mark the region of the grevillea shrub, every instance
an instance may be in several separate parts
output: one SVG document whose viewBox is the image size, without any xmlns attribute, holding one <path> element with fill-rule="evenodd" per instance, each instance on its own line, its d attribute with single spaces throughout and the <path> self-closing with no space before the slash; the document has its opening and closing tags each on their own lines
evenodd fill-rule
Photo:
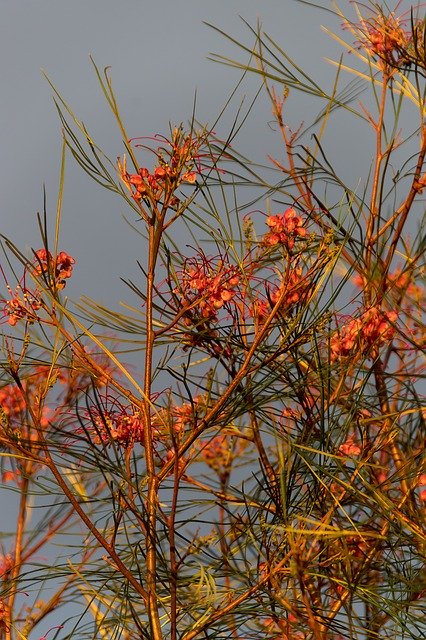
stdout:
<svg viewBox="0 0 426 640">
<path fill-rule="evenodd" d="M 27 256 L 5 239 L 0 433 L 3 489 L 18 506 L 2 521 L 0 575 L 0 636 L 6 640 L 68 638 L 173 640 L 274 638 L 283 640 L 398 639 L 425 637 L 425 506 L 426 498 L 424 376 L 424 233 L 421 226 L 426 185 L 425 22 L 414 10 L 403 15 L 376 7 L 354 6 L 354 20 L 340 14 L 343 58 L 336 62 L 337 76 L 329 89 L 317 86 L 261 28 L 250 30 L 255 43 L 238 45 L 251 53 L 250 64 L 226 60 L 229 65 L 260 75 L 283 151 L 262 168 L 268 149 L 251 162 L 238 152 L 238 140 L 192 125 L 175 127 L 165 136 L 145 131 L 126 133 L 108 75 L 94 68 L 125 143 L 117 163 L 109 161 L 57 92 L 65 147 L 95 181 L 126 201 L 141 237 L 140 278 L 125 283 L 126 310 L 116 311 L 84 298 L 74 306 L 63 294 L 80 262 L 56 230 L 52 241 L 45 220 L 41 220 L 42 242 Z M 338 165 L 327 155 L 336 116 L 365 128 L 365 174 L 345 180 L 353 158 L 343 142 Z M 286 107 L 300 92 L 321 110 L 309 126 L 286 120 Z"/>
</svg>

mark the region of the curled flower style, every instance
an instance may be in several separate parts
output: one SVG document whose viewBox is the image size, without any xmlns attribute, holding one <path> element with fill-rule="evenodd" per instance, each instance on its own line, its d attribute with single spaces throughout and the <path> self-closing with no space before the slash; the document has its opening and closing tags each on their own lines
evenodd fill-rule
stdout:
<svg viewBox="0 0 426 640">
<path fill-rule="evenodd" d="M 182 302 L 197 309 L 201 318 L 207 320 L 217 320 L 218 310 L 231 301 L 237 292 L 236 288 L 240 280 L 240 276 L 236 267 L 225 263 L 221 258 L 208 258 L 201 253 L 200 256 L 188 259 L 180 275 L 180 286 L 175 289 L 175 293 L 180 295 Z M 192 324 L 192 318 L 188 319 Z"/>
<path fill-rule="evenodd" d="M 359 353 L 364 355 L 368 355 L 373 345 L 378 347 L 388 342 L 393 338 L 395 331 L 395 323 L 399 315 L 394 311 L 384 312 L 378 307 L 372 307 L 364 312 L 360 317 L 351 320 L 337 331 L 331 338 L 330 343 L 331 361 Z"/>
<path fill-rule="evenodd" d="M 63 627 L 63 625 L 59 625 L 52 627 L 41 637 L 37 640 L 47 640 L 47 636 L 50 632 L 51 631 L 55 629 L 62 629 Z"/>
<path fill-rule="evenodd" d="M 267 217 L 266 223 L 271 230 L 263 237 L 262 243 L 266 245 L 273 246 L 281 244 L 286 246 L 290 251 L 294 246 L 296 237 L 304 238 L 307 232 L 302 217 L 297 215 L 296 211 L 292 206 L 283 213 Z"/>
</svg>

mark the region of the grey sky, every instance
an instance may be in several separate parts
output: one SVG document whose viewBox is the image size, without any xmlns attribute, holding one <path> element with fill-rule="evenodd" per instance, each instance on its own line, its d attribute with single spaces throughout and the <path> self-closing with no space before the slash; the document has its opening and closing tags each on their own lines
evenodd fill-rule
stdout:
<svg viewBox="0 0 426 640">
<path fill-rule="evenodd" d="M 318 58 L 336 50 L 336 46 L 320 29 L 321 22 L 333 23 L 332 17 L 292 0 L 238 0 L 213 2 L 209 0 L 121 0 L 1 0 L 0 53 L 1 100 L 0 105 L 1 157 L 1 195 L 0 232 L 13 238 L 21 248 L 39 245 L 35 214 L 42 209 L 42 185 L 47 187 L 49 216 L 53 229 L 61 144 L 59 121 L 51 97 L 51 90 L 41 73 L 43 68 L 102 148 L 113 158 L 122 152 L 120 138 L 99 88 L 88 56 L 92 54 L 100 68 L 111 65 L 113 81 L 130 136 L 167 133 L 169 121 L 176 123 L 190 119 L 195 90 L 197 94 L 197 116 L 202 122 L 213 121 L 238 78 L 238 73 L 206 59 L 210 51 L 242 59 L 240 52 L 202 22 L 210 22 L 249 45 L 251 38 L 239 15 L 253 25 L 261 18 L 265 29 L 296 59 L 322 78 L 328 66 Z M 106 302 L 118 283 L 118 275 L 126 276 L 134 267 L 141 241 L 121 221 L 125 209 L 119 201 L 90 181 L 69 158 L 65 186 L 61 247 L 77 257 L 78 265 L 70 292 L 87 293 Z M 265 159 L 273 139 L 267 123 L 271 116 L 266 100 L 258 104 L 241 140 L 244 150 L 261 161 Z M 298 96 L 295 122 L 304 117 L 304 103 Z M 252 77 L 242 90 L 253 93 L 259 81 Z M 224 124 L 219 126 L 218 133 L 226 133 Z"/>
</svg>

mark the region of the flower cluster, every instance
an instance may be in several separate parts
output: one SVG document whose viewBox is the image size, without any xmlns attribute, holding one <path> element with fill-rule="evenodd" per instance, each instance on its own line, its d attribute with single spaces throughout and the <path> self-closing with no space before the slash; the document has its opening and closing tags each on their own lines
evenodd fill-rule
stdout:
<svg viewBox="0 0 426 640">
<path fill-rule="evenodd" d="M 86 413 L 86 427 L 77 429 L 76 434 L 89 433 L 93 444 L 109 444 L 113 442 L 119 446 L 128 447 L 138 443 L 142 444 L 144 440 L 145 421 L 142 412 L 136 408 L 123 405 L 118 398 L 108 395 L 98 397 L 97 405 L 92 405 Z M 171 433 L 180 435 L 187 429 L 194 427 L 198 419 L 204 415 L 206 409 L 204 396 L 195 396 L 190 403 L 184 403 L 180 405 L 170 405 L 153 409 L 150 418 L 150 428 L 155 444 L 164 443 L 169 444 Z"/>
<path fill-rule="evenodd" d="M 3 598 L 0 598 L 0 630 L 8 630 L 7 620 L 8 618 L 9 609 Z"/>
<path fill-rule="evenodd" d="M 407 297 L 410 303 L 415 302 L 418 304 L 423 303 L 425 296 L 425 290 L 421 285 L 413 281 L 413 274 L 410 272 L 404 272 L 399 268 L 392 273 L 388 273 L 387 281 L 384 286 L 394 294 L 396 298 Z M 368 284 L 365 278 L 361 274 L 356 274 L 352 280 L 355 285 L 361 289 L 362 289 Z M 384 288 L 382 283 L 381 283 L 373 282 L 376 287 Z"/>
<path fill-rule="evenodd" d="M 7 321 L 11 326 L 15 326 L 20 319 L 24 319 L 31 324 L 39 319 L 37 312 L 42 306 L 41 293 L 39 289 L 29 290 L 25 284 L 25 274 L 13 292 L 6 279 L 6 287 L 11 297 L 3 300 L 3 314 Z M 35 259 L 34 270 L 36 274 L 41 275 L 46 279 L 50 286 L 54 286 L 57 289 L 63 289 L 66 284 L 65 280 L 72 276 L 73 266 L 76 262 L 74 258 L 64 251 L 60 252 L 54 259 L 51 254 L 45 249 L 39 249 L 35 254 Z"/>
<path fill-rule="evenodd" d="M 64 281 L 72 276 L 73 266 L 77 261 L 67 253 L 62 251 L 53 259 L 52 254 L 45 249 L 39 249 L 35 254 L 37 262 L 35 266 L 36 272 L 41 275 L 48 275 L 52 274 L 55 286 L 58 289 L 63 289 L 67 283 Z"/>
<path fill-rule="evenodd" d="M 38 438 L 36 432 L 30 432 L 30 427 L 26 418 L 27 407 L 31 406 L 33 413 L 37 414 L 40 426 L 46 429 L 49 425 L 50 408 L 43 403 L 42 398 L 45 394 L 46 384 L 52 387 L 58 376 L 47 366 L 41 366 L 35 367 L 31 374 L 21 380 L 21 388 L 15 383 L 8 384 L 0 389 L 0 428 L 18 429 L 22 436 L 24 433 L 29 440 L 33 440 Z"/>
<path fill-rule="evenodd" d="M 211 469 L 215 471 L 222 480 L 226 480 L 231 469 L 233 463 L 242 453 L 247 443 L 240 438 L 236 438 L 229 435 L 220 434 L 208 440 L 201 440 L 198 444 L 200 459 L 204 461 Z"/>
<path fill-rule="evenodd" d="M 303 631 L 295 630 L 299 620 L 293 613 L 289 613 L 287 618 L 266 618 L 260 623 L 263 630 L 267 633 L 267 637 L 277 640 L 306 640 L 308 634 Z"/>
<path fill-rule="evenodd" d="M 7 470 L 3 471 L 1 477 L 1 481 L 4 483 L 12 483 L 16 485 L 17 487 L 21 487 L 22 485 L 22 475 L 20 469 L 15 469 L 13 470 Z"/>
<path fill-rule="evenodd" d="M 285 274 L 280 274 L 281 282 L 273 287 L 266 286 L 267 293 L 265 297 L 257 295 L 250 303 L 249 308 L 249 314 L 254 320 L 256 330 L 260 328 L 265 322 L 272 309 L 278 301 L 281 301 L 280 306 L 280 311 L 287 310 L 300 301 L 303 294 L 307 292 L 308 284 L 303 274 L 303 268 L 297 266 L 289 268 Z"/>
<path fill-rule="evenodd" d="M 295 267 L 287 272 L 285 279 L 283 279 L 279 287 L 270 293 L 270 297 L 271 303 L 275 305 L 282 298 L 282 306 L 285 307 L 298 303 L 304 291 L 306 290 L 307 286 L 306 282 L 303 277 L 302 267 Z"/>
<path fill-rule="evenodd" d="M 338 450 L 340 455 L 345 456 L 357 456 L 362 453 L 362 448 L 359 444 L 355 435 L 352 435 L 347 438 L 345 442 L 340 445 Z"/>
<path fill-rule="evenodd" d="M 104 410 L 100 411 L 98 407 L 93 407 L 88 414 L 92 426 L 90 430 L 93 434 L 93 442 L 96 444 L 110 444 L 113 442 L 127 447 L 137 443 L 143 443 L 144 426 L 144 422 L 139 411 L 133 411 L 123 407 L 118 410 Z"/>
<path fill-rule="evenodd" d="M 180 287 L 174 291 L 180 295 L 183 303 L 189 306 L 196 306 L 202 320 L 217 320 L 217 312 L 236 295 L 236 287 L 241 279 L 235 266 L 225 264 L 222 259 L 209 258 L 201 254 L 201 259 L 195 257 L 187 261 L 180 277 Z M 192 325 L 192 318 L 188 317 L 188 323 Z"/>
<path fill-rule="evenodd" d="M 27 322 L 32 323 L 38 319 L 37 311 L 41 308 L 41 302 L 39 296 L 39 291 L 32 292 L 25 288 L 24 286 L 18 285 L 13 293 L 9 286 L 7 286 L 11 298 L 7 300 L 4 300 L 3 313 L 9 325 L 14 326 L 18 323 L 19 320 L 25 318 Z"/>
<path fill-rule="evenodd" d="M 132 174 L 127 176 L 127 183 L 133 187 L 132 192 L 132 197 L 138 201 L 147 196 L 152 198 L 157 201 L 163 197 L 167 183 L 176 183 L 177 179 L 174 170 L 168 165 L 156 167 L 152 174 L 145 168 L 140 168 L 137 174 Z M 193 185 L 196 181 L 196 172 L 187 172 L 180 177 L 180 182 L 186 182 Z M 176 206 L 179 200 L 175 198 L 169 202 L 169 206 Z"/>
<path fill-rule="evenodd" d="M 266 223 L 271 230 L 263 236 L 263 243 L 269 246 L 273 246 L 281 244 L 286 246 L 290 251 L 294 246 L 296 237 L 304 238 L 307 232 L 302 217 L 298 216 L 294 208 L 290 207 L 284 213 L 266 217 Z"/>
<path fill-rule="evenodd" d="M 11 555 L 9 554 L 5 554 L 7 555 L 0 556 L 0 577 L 7 577 L 7 574 L 9 574 L 14 565 L 13 559 Z"/>
<path fill-rule="evenodd" d="M 395 311 L 383 312 L 379 307 L 372 307 L 363 313 L 360 317 L 352 319 L 332 336 L 330 342 L 331 360 L 333 361 L 339 358 L 349 356 L 357 353 L 361 353 L 367 355 L 373 345 L 379 346 L 391 340 L 395 331 L 394 325 L 398 316 Z"/>
<path fill-rule="evenodd" d="M 198 419 L 205 413 L 206 407 L 206 401 L 205 396 L 200 395 L 193 398 L 192 403 L 183 403 L 182 405 L 173 407 L 171 412 L 174 420 L 173 424 L 174 432 L 181 433 L 189 427 L 194 427 Z"/>
<path fill-rule="evenodd" d="M 411 300 L 416 302 L 419 304 L 424 302 L 425 292 L 422 286 L 412 281 L 412 274 L 408 273 L 402 273 L 399 269 L 392 274 L 389 274 L 389 281 L 391 285 L 396 291 L 398 295 L 404 294 Z"/>
<path fill-rule="evenodd" d="M 410 47 L 412 40 L 412 33 L 404 25 L 404 20 L 393 13 L 386 15 L 381 11 L 371 18 L 362 20 L 357 30 L 361 33 L 361 43 L 364 48 L 382 61 L 382 63 L 394 68 L 398 68 L 407 63 L 408 60 L 406 54 Z"/>
<path fill-rule="evenodd" d="M 171 140 L 162 139 L 166 146 L 158 148 L 154 152 L 157 157 L 158 164 L 151 173 L 146 167 L 139 168 L 138 172 L 133 174 L 128 173 L 126 167 L 126 158 L 124 157 L 122 162 L 118 159 L 118 165 L 120 177 L 131 193 L 133 198 L 138 202 L 144 199 L 152 204 L 162 201 L 166 206 L 175 207 L 179 206 L 179 199 L 172 194 L 182 183 L 195 184 L 199 170 L 196 164 L 198 151 L 200 144 L 200 139 L 189 134 L 185 136 L 180 128 L 176 128 L 173 132 Z"/>
<path fill-rule="evenodd" d="M 9 421 L 16 416 L 20 416 L 22 412 L 26 410 L 26 402 L 24 397 L 19 388 L 15 384 L 10 384 L 0 389 L 0 405 L 3 415 L 6 416 Z"/>
</svg>

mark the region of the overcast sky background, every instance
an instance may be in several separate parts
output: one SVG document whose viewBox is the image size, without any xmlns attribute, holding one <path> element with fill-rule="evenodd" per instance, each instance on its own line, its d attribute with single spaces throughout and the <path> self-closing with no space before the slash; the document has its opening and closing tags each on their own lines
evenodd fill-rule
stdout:
<svg viewBox="0 0 426 640">
<path fill-rule="evenodd" d="M 335 70 L 324 58 L 338 59 L 343 49 L 320 28 L 324 25 L 350 40 L 350 33 L 342 34 L 339 20 L 329 12 L 292 0 L 155 0 L 0 0 L 0 74 L 1 190 L 0 233 L 9 237 L 22 249 L 40 246 L 36 217 L 43 205 L 43 185 L 46 186 L 51 234 L 53 238 L 56 201 L 59 179 L 61 144 L 60 122 L 52 99 L 52 91 L 42 74 L 43 70 L 86 126 L 96 142 L 113 160 L 123 152 L 120 135 L 98 84 L 89 56 L 93 56 L 99 68 L 110 66 L 114 87 L 130 137 L 168 134 L 170 124 L 188 123 L 197 91 L 197 119 L 206 125 L 213 123 L 240 76 L 240 72 L 206 59 L 211 52 L 246 62 L 249 57 L 202 21 L 210 22 L 250 47 L 254 39 L 240 17 L 254 26 L 260 18 L 264 29 L 303 68 L 328 90 L 332 89 Z M 104 303 L 111 303 L 125 296 L 119 278 L 137 275 L 136 260 L 141 258 L 142 241 L 123 221 L 122 216 L 129 213 L 123 202 L 90 180 L 69 156 L 66 171 L 60 249 L 66 250 L 78 260 L 73 279 L 66 288 L 70 296 L 88 295 Z M 327 140 L 327 149 L 353 187 L 371 162 L 374 140 L 361 134 L 357 120 L 338 115 Z M 279 137 L 271 128 L 271 110 L 267 99 L 261 95 L 235 145 L 257 162 L 265 162 L 269 153 L 279 155 Z M 294 129 L 325 105 L 294 91 L 286 105 L 286 118 Z M 249 76 L 244 82 L 227 115 L 214 129 L 220 137 L 225 137 L 243 95 L 248 103 L 260 84 L 258 76 Z M 410 4 L 398 2 L 398 14 Z M 318 0 L 325 7 L 332 7 L 330 0 Z M 351 3 L 343 1 L 341 7 L 350 11 Z M 345 57 L 348 64 L 356 63 L 354 56 Z M 344 83 L 352 79 L 342 74 Z"/>
<path fill-rule="evenodd" d="M 197 96 L 197 119 L 205 124 L 213 122 L 239 78 L 240 73 L 206 59 L 210 52 L 246 60 L 243 54 L 218 33 L 202 23 L 208 21 L 248 45 L 254 41 L 240 16 L 252 25 L 260 18 L 266 31 L 321 82 L 326 77 L 329 87 L 334 71 L 320 58 L 338 53 L 339 48 L 321 29 L 321 23 L 338 29 L 338 21 L 328 14 L 292 0 L 223 0 L 215 3 L 210 0 L 121 0 L 1 0 L 0 67 L 1 195 L 0 232 L 14 240 L 21 249 L 40 246 L 35 213 L 42 210 L 42 188 L 46 184 L 49 217 L 53 234 L 60 162 L 61 140 L 59 120 L 52 99 L 52 92 L 41 72 L 42 68 L 87 127 L 98 144 L 113 160 L 123 152 L 119 134 L 101 92 L 89 59 L 91 53 L 100 68 L 111 66 L 113 82 L 129 134 L 133 137 L 168 132 L 169 123 L 187 122 L 191 116 L 195 92 Z M 121 201 L 98 187 L 69 159 L 67 163 L 60 248 L 69 251 L 78 261 L 73 281 L 67 289 L 70 295 L 87 294 L 106 303 L 121 297 L 119 277 L 136 274 L 135 259 L 140 259 L 141 241 L 122 221 L 122 215 L 128 213 Z M 263 163 L 277 141 L 267 122 L 271 120 L 270 105 L 262 98 L 255 107 L 238 143 L 249 156 Z M 220 136 L 225 134 L 244 92 L 250 100 L 259 84 L 259 78 L 250 77 L 244 84 L 228 116 L 215 129 Z M 295 94 L 288 107 L 294 126 L 307 117 L 310 105 L 305 97 Z"/>
</svg>

